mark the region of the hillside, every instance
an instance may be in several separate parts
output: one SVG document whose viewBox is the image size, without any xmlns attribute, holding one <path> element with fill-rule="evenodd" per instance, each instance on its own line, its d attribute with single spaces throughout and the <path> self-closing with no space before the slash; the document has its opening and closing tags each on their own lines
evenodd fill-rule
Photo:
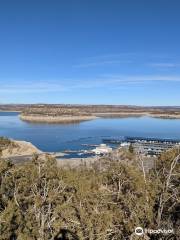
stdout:
<svg viewBox="0 0 180 240">
<path fill-rule="evenodd" d="M 33 145 L 31 143 L 24 141 L 19 141 L 11 140 L 4 138 L 0 137 L 0 156 L 3 158 L 8 158 L 20 156 L 25 156 L 29 155 L 38 154 L 43 153 Z"/>
<path fill-rule="evenodd" d="M 0 158 L 0 209 L 1 231 L 0 239 L 5 240 L 9 239 L 46 240 L 52 239 L 53 240 L 61 239 L 76 240 L 94 239 L 113 240 L 129 239 L 134 240 L 140 239 L 135 235 L 135 227 L 140 226 L 144 229 L 167 229 L 171 232 L 167 234 L 158 233 L 158 238 L 151 238 L 155 235 L 145 231 L 142 239 L 178 239 L 179 233 L 179 187 L 179 150 L 173 150 L 161 155 L 156 164 L 156 168 L 148 172 L 143 172 L 143 164 L 139 158 L 139 168 L 137 165 L 138 158 L 132 154 L 119 155 L 117 158 L 103 158 L 95 164 L 92 164 L 90 168 L 82 164 L 77 168 L 68 168 L 58 167 L 55 159 L 49 156 L 39 157 L 35 156 L 32 161 L 23 164 L 15 165 L 8 161 Z"/>
</svg>

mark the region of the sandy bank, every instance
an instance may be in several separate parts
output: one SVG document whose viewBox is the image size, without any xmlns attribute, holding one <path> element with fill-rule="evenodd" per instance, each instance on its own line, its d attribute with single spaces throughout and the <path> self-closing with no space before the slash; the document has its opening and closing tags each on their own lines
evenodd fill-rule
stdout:
<svg viewBox="0 0 180 240">
<path fill-rule="evenodd" d="M 41 154 L 42 152 L 32 144 L 30 142 L 22 141 L 17 141 L 13 140 L 11 141 L 15 144 L 9 146 L 6 148 L 2 150 L 2 156 L 0 157 L 4 158 L 20 156 L 23 156 L 37 154 Z"/>
<path fill-rule="evenodd" d="M 49 116 L 41 116 L 29 115 L 25 115 L 21 114 L 20 117 L 21 120 L 30 122 L 45 123 L 70 123 L 84 121 L 92 120 L 98 118 L 95 116 L 59 116 L 55 117 Z"/>
</svg>

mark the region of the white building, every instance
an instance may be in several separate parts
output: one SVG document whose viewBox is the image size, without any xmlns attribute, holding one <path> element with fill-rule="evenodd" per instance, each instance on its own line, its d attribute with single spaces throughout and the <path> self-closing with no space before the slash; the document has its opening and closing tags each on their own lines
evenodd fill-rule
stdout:
<svg viewBox="0 0 180 240">
<path fill-rule="evenodd" d="M 130 143 L 126 142 L 124 142 L 119 145 L 122 147 L 126 147 L 130 146 Z"/>
<path fill-rule="evenodd" d="M 92 150 L 92 152 L 93 152 L 98 155 L 102 154 L 106 154 L 111 152 L 112 150 L 113 149 L 109 147 L 105 144 L 99 144 L 101 145 Z"/>
</svg>

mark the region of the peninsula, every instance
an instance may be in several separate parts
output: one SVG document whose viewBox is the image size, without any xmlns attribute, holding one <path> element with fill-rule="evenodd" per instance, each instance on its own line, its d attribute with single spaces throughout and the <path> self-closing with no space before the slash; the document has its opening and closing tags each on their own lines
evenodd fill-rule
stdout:
<svg viewBox="0 0 180 240">
<path fill-rule="evenodd" d="M 12 105 L 8 105 L 0 105 L 0 111 L 19 111 L 21 120 L 30 122 L 51 123 L 70 123 L 91 120 L 98 118 L 113 118 L 134 117 L 138 117 L 147 116 L 156 118 L 175 119 L 180 119 L 180 107 L 176 106 L 172 107 L 164 106 L 165 107 L 159 106 L 156 107 L 152 106 L 147 107 L 143 106 L 119 105 L 89 105 L 67 104 L 35 104 L 29 105 L 22 104 L 20 105 L 16 104 Z"/>
<path fill-rule="evenodd" d="M 57 123 L 70 123 L 84 121 L 95 119 L 97 117 L 86 111 L 76 108 L 62 107 L 50 105 L 52 106 L 44 105 L 42 106 L 33 106 L 25 109 L 20 115 L 20 119 L 26 121 L 32 122 Z"/>
</svg>

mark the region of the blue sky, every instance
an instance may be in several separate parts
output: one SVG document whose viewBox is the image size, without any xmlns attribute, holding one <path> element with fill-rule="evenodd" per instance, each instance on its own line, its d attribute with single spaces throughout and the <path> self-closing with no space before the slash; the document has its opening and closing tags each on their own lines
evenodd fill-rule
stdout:
<svg viewBox="0 0 180 240">
<path fill-rule="evenodd" d="M 64 103 L 109 104 L 156 105 L 180 105 L 180 1 L 176 0 L 153 0 L 149 1 L 141 0 L 33 0 L 29 1 L 19 0 L 1 0 L 0 5 L 0 103 Z"/>
</svg>

